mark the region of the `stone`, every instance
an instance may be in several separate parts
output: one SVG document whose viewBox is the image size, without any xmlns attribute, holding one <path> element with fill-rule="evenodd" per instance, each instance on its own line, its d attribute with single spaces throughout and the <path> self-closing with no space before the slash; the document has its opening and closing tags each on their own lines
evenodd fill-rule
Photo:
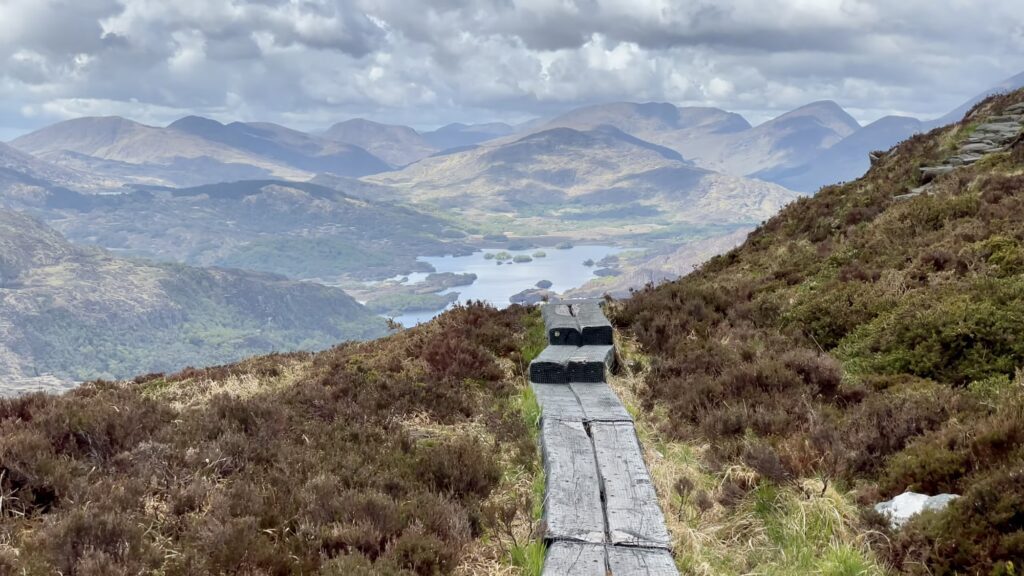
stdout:
<svg viewBox="0 0 1024 576">
<path fill-rule="evenodd" d="M 945 165 L 940 166 L 922 167 L 919 169 L 925 182 L 927 182 L 937 177 L 953 171 L 956 167 Z"/>
<path fill-rule="evenodd" d="M 912 492 L 905 492 L 888 501 L 882 502 L 875 505 L 875 510 L 880 514 L 888 518 L 893 528 L 899 528 L 916 515 L 925 510 L 942 510 L 948 506 L 950 502 L 960 497 L 954 494 L 941 494 L 934 496 Z"/>
<path fill-rule="evenodd" d="M 550 289 L 553 285 L 552 281 L 546 280 L 540 280 L 535 284 L 536 288 L 545 290 Z"/>
<path fill-rule="evenodd" d="M 958 151 L 962 153 L 977 153 L 984 154 L 1002 151 L 1002 149 L 994 144 L 986 143 L 970 143 L 961 146 Z"/>
</svg>

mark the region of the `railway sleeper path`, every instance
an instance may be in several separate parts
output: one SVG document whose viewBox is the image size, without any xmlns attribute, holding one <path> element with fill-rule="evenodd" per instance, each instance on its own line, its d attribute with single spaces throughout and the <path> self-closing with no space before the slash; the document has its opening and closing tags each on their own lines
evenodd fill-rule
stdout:
<svg viewBox="0 0 1024 576">
<path fill-rule="evenodd" d="M 530 364 L 530 384 L 541 408 L 540 437 L 546 477 L 544 508 L 545 536 L 548 547 L 543 576 L 678 576 L 671 552 L 671 541 L 641 449 L 632 418 L 606 380 L 616 364 L 612 327 L 596 300 L 571 300 L 541 305 L 549 346 Z"/>
</svg>

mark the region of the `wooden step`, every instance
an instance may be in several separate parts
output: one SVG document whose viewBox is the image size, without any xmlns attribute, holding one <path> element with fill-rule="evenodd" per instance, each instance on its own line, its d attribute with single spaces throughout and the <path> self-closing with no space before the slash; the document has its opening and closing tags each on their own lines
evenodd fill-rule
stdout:
<svg viewBox="0 0 1024 576">
<path fill-rule="evenodd" d="M 679 572 L 675 565 L 672 555 L 666 550 L 622 547 L 618 546 L 607 546 L 606 551 L 607 572 L 614 576 L 678 576 Z"/>
<path fill-rule="evenodd" d="M 603 545 L 561 541 L 551 543 L 546 555 L 542 576 L 607 576 L 605 549 Z"/>
<path fill-rule="evenodd" d="M 605 523 L 601 500 L 600 487 L 593 445 L 582 423 L 544 419 L 541 428 L 541 439 L 546 478 L 544 513 L 547 540 L 564 540 L 595 543 L 605 542 Z"/>
<path fill-rule="evenodd" d="M 633 424 L 613 422 L 609 423 L 593 422 L 589 428 L 595 450 L 602 489 L 610 543 L 616 545 L 670 549 L 671 541 L 651 478 L 645 464 Z"/>
</svg>

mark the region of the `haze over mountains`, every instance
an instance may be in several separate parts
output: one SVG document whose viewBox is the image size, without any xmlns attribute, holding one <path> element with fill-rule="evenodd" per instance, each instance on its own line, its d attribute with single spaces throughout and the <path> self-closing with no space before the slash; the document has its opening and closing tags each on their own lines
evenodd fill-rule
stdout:
<svg viewBox="0 0 1024 576">
<path fill-rule="evenodd" d="M 54 230 L 26 216 L 5 209 L 0 212 L 0 377 L 6 384 L 0 393 L 53 381 L 127 377 L 137 373 L 179 369 L 190 364 L 221 363 L 275 350 L 326 347 L 345 339 L 373 337 L 386 333 L 384 323 L 341 290 L 289 280 L 279 276 L 233 270 L 193 268 L 174 264 L 152 264 L 118 258 L 104 251 L 73 246 Z"/>
</svg>

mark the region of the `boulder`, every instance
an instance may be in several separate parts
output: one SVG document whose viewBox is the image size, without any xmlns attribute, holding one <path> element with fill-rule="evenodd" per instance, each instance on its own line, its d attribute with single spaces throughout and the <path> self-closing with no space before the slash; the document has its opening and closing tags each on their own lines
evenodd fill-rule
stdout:
<svg viewBox="0 0 1024 576">
<path fill-rule="evenodd" d="M 553 284 L 550 280 L 540 280 L 535 284 L 536 288 L 543 289 L 541 290 L 546 290 L 551 288 Z"/>
<path fill-rule="evenodd" d="M 892 528 L 900 528 L 914 516 L 925 510 L 943 510 L 954 500 L 960 497 L 954 494 L 941 494 L 934 496 L 911 492 L 905 492 L 888 501 L 882 502 L 875 505 L 875 510 L 889 519 Z"/>
</svg>

